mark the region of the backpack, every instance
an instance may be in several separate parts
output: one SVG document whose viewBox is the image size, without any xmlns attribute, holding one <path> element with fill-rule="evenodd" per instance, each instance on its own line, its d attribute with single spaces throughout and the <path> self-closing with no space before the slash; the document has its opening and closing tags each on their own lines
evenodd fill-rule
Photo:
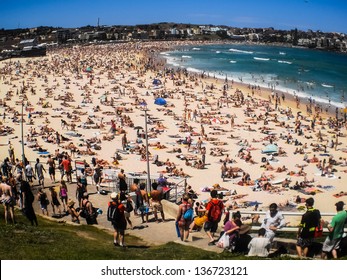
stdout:
<svg viewBox="0 0 347 280">
<path fill-rule="evenodd" d="M 115 222 L 119 220 L 121 216 L 120 209 L 119 211 L 118 205 L 112 205 L 112 204 L 108 207 L 107 216 L 107 220 L 113 223 L 114 222 Z"/>
<path fill-rule="evenodd" d="M 126 204 L 126 212 L 131 213 L 134 209 L 133 205 L 131 201 L 127 201 Z"/>
<path fill-rule="evenodd" d="M 185 220 L 189 221 L 193 220 L 194 214 L 193 207 L 192 209 L 191 207 L 187 209 L 184 214 L 183 217 Z"/>
<path fill-rule="evenodd" d="M 217 204 L 216 204 L 211 201 L 209 202 L 211 206 L 208 212 L 208 221 L 215 222 L 219 222 L 221 220 L 222 212 L 222 201 L 218 201 Z"/>
</svg>

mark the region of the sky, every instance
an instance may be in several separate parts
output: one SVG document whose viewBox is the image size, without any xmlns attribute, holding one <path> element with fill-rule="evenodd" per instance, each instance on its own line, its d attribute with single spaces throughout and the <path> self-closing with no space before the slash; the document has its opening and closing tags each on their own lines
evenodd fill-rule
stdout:
<svg viewBox="0 0 347 280">
<path fill-rule="evenodd" d="M 96 26 L 99 18 L 99 25 L 128 25 L 147 24 L 163 22 L 173 22 L 177 23 L 226 25 L 232 27 L 259 27 L 272 27 L 276 29 L 285 30 L 297 29 L 305 31 L 310 29 L 314 31 L 320 30 L 324 32 L 338 32 L 347 33 L 347 0 L 233 0 L 176 0 L 172 1 L 160 0 L 42 0 L 32 1 L 28 0 L 0 0 L 0 28 L 8 29 L 23 28 L 29 28 L 41 26 L 47 26 L 71 28 L 89 25 Z"/>
</svg>

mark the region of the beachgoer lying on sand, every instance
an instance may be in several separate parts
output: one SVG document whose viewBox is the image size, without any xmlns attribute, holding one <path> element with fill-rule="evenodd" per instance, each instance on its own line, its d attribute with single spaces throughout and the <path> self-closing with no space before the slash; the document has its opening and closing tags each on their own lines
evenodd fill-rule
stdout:
<svg viewBox="0 0 347 280">
<path fill-rule="evenodd" d="M 288 170 L 288 169 L 284 164 L 282 167 L 278 167 L 276 170 L 276 172 L 280 173 Z"/>
</svg>

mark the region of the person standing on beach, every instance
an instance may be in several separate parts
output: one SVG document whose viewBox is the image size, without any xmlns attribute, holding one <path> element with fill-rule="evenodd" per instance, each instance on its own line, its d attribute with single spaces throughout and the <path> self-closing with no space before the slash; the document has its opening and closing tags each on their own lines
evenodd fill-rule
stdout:
<svg viewBox="0 0 347 280">
<path fill-rule="evenodd" d="M 64 175 L 66 175 L 66 181 L 72 183 L 72 170 L 71 161 L 67 154 L 64 156 L 64 160 L 61 162 L 61 166 L 63 171 L 61 179 L 63 179 Z"/>
<path fill-rule="evenodd" d="M 10 140 L 8 143 L 8 147 L 9 157 L 11 164 L 15 164 L 15 158 L 14 149 L 12 144 Z"/>
<path fill-rule="evenodd" d="M 164 223 L 165 219 L 164 213 L 161 201 L 162 199 L 162 191 L 161 193 L 158 189 L 157 191 L 158 183 L 154 182 L 153 184 L 152 182 L 152 190 L 150 193 L 150 204 L 153 210 L 154 217 L 156 222 L 159 222 L 157 213 L 160 212 L 161 214 L 162 220 Z"/>
<path fill-rule="evenodd" d="M 307 212 L 302 216 L 298 231 L 297 236 L 296 250 L 299 257 L 306 257 L 309 249 L 312 243 L 314 238 L 315 228 L 320 225 L 321 216 L 319 210 L 313 208 L 314 202 L 314 198 L 307 198 L 306 201 Z"/>
<path fill-rule="evenodd" d="M 210 240 L 208 244 L 208 245 L 212 246 L 215 245 L 214 234 L 216 233 L 218 226 L 218 224 L 221 219 L 224 207 L 224 205 L 222 201 L 217 198 L 218 194 L 217 190 L 212 190 L 210 193 L 211 199 L 206 206 L 206 214 L 208 218 L 204 225 L 204 229 Z"/>
<path fill-rule="evenodd" d="M 53 158 L 50 156 L 52 155 L 48 155 L 48 158 L 47 163 L 49 167 L 48 172 L 49 170 L 49 173 L 52 183 L 55 182 L 56 182 L 55 177 L 55 162 Z"/>
<path fill-rule="evenodd" d="M 99 195 L 100 191 L 99 193 L 100 185 L 100 184 L 102 180 L 102 170 L 103 168 L 98 164 L 97 163 L 94 169 L 94 171 L 93 178 L 96 186 L 96 190 Z"/>
<path fill-rule="evenodd" d="M 126 194 L 128 190 L 128 186 L 125 177 L 126 179 L 126 176 L 124 170 L 125 169 L 121 169 L 117 176 L 118 176 L 119 185 L 120 197 L 121 200 L 126 200 Z"/>
<path fill-rule="evenodd" d="M 337 213 L 329 224 L 327 221 L 325 224 L 328 229 L 329 233 L 323 244 L 322 253 L 322 259 L 326 258 L 328 253 L 331 253 L 333 258 L 337 260 L 337 251 L 340 247 L 340 243 L 343 235 L 344 233 L 344 228 L 347 218 L 347 213 L 345 210 L 344 212 L 344 207 L 345 203 L 342 201 L 340 201 L 335 204 Z"/>
<path fill-rule="evenodd" d="M 39 159 L 38 157 L 36 160 L 35 169 L 35 173 L 37 177 L 37 178 L 40 186 L 41 184 L 43 188 L 44 186 L 44 176 L 43 172 L 47 172 L 46 171 Z"/>
<path fill-rule="evenodd" d="M 122 137 L 122 147 L 123 151 L 125 151 L 128 143 L 127 144 L 127 140 L 126 133 L 124 133 Z"/>
</svg>

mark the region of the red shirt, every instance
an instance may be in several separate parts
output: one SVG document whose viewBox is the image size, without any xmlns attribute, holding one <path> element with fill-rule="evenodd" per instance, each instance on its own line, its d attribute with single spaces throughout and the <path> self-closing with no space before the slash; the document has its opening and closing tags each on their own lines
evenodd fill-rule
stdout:
<svg viewBox="0 0 347 280">
<path fill-rule="evenodd" d="M 64 168 L 65 171 L 70 171 L 71 169 L 71 164 L 69 160 L 68 159 L 64 159 L 61 163 L 61 164 Z"/>
</svg>

